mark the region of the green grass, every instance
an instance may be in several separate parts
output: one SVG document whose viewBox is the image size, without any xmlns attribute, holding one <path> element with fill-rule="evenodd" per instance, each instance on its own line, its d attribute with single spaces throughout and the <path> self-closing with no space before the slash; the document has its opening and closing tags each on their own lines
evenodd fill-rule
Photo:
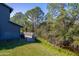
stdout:
<svg viewBox="0 0 79 59">
<path fill-rule="evenodd" d="M 3 55 L 3 56 L 74 56 L 78 54 L 76 54 L 72 52 L 71 51 L 54 46 L 47 42 L 46 40 L 43 40 L 43 39 L 39 38 L 40 41 L 39 42 L 35 42 L 35 43 L 26 43 L 24 41 L 21 41 L 21 42 L 24 42 L 22 45 L 21 43 L 15 44 L 15 43 L 10 43 L 10 44 L 8 42 L 9 46 L 7 44 L 6 47 L 8 47 L 8 48 L 4 48 L 4 47 L 0 50 L 0 55 Z M 11 45 L 11 44 L 13 44 Z M 12 47 L 13 46 L 13 47 Z M 11 48 L 12 47 L 12 48 Z"/>
<path fill-rule="evenodd" d="M 50 52 L 57 56 L 74 56 L 79 55 L 67 49 L 64 49 L 57 46 L 55 46 L 51 44 L 45 40 L 42 39 L 41 41 L 44 46 L 44 47 L 48 48 L 49 51 L 52 51 Z"/>
</svg>

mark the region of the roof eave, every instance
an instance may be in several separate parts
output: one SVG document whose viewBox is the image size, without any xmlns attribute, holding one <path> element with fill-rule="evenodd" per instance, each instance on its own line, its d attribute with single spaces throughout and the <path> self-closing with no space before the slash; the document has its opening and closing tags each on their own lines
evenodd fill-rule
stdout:
<svg viewBox="0 0 79 59">
<path fill-rule="evenodd" d="M 13 8 L 9 7 L 7 4 L 1 3 L 0 4 L 1 4 L 5 6 L 10 9 L 10 14 L 13 10 Z"/>
</svg>

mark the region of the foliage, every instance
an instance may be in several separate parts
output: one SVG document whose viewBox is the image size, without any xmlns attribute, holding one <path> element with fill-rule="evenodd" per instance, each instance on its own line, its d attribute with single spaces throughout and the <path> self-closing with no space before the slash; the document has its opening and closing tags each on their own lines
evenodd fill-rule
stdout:
<svg viewBox="0 0 79 59">
<path fill-rule="evenodd" d="M 25 15 L 27 18 L 31 20 L 33 28 L 34 29 L 32 29 L 34 33 L 35 31 L 35 29 L 37 26 L 41 21 L 43 19 L 44 13 L 41 9 L 40 7 L 36 7 L 26 12 Z"/>
<path fill-rule="evenodd" d="M 20 12 L 16 13 L 12 18 L 11 16 L 11 20 L 9 20 L 17 24 L 22 25 L 23 25 L 23 23 L 22 19 L 24 18 L 24 14 L 23 14 Z"/>
<path fill-rule="evenodd" d="M 56 23 L 55 23 L 57 27 L 56 28 L 57 30 L 59 30 L 58 32 L 60 32 L 61 35 L 63 35 L 64 39 L 66 39 L 67 38 L 67 36 L 70 36 L 71 35 L 71 36 L 74 35 L 72 34 L 73 31 L 72 30 L 71 28 L 73 27 L 75 20 L 77 20 L 78 12 L 77 11 L 78 9 L 76 8 L 77 10 L 75 11 L 74 7 L 76 6 L 77 7 L 79 6 L 76 3 L 75 6 L 73 4 L 55 4 L 55 6 L 53 4 L 50 4 L 48 5 L 49 9 L 54 12 L 53 10 L 53 6 L 57 8 L 59 7 L 59 9 L 58 10 L 60 11 L 58 13 L 60 13 L 60 15 L 57 15 L 56 21 L 57 20 Z M 65 5 L 67 5 L 67 10 L 65 9 L 66 8 Z M 52 6 L 51 9 L 50 8 L 49 6 Z M 69 12 L 73 10 L 73 12 Z M 67 15 L 70 15 L 70 16 Z M 50 13 L 50 11 L 49 12 Z M 53 6 L 52 5 L 53 5 Z M 71 7 L 72 7 L 72 8 Z M 71 8 L 71 9 L 70 8 Z M 52 12 L 51 12 L 52 13 Z M 53 17 L 53 16 L 52 16 Z M 71 16 L 71 17 L 70 17 Z"/>
<path fill-rule="evenodd" d="M 16 13 L 15 16 L 12 17 L 12 19 L 16 19 L 13 21 L 19 24 L 21 24 L 25 27 L 21 29 L 24 31 L 22 32 L 27 31 L 31 31 L 35 32 L 37 36 L 45 39 L 51 43 L 55 44 L 53 45 L 58 45 L 63 46 L 63 45 L 68 47 L 74 44 L 75 45 L 77 45 L 73 43 L 78 42 L 78 38 L 76 41 L 75 39 L 77 38 L 74 38 L 74 36 L 77 37 L 79 36 L 79 5 L 78 3 L 74 4 L 76 3 L 59 3 L 55 4 L 57 3 L 53 4 L 52 3 L 47 5 L 48 12 L 44 17 L 44 12 L 42 11 L 40 7 L 36 7 L 30 10 L 29 10 L 24 14 L 20 13 Z"/>
</svg>

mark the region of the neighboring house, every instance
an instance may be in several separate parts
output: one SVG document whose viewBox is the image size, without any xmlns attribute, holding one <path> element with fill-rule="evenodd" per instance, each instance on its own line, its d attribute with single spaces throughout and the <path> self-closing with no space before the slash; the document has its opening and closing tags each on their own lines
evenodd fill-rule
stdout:
<svg viewBox="0 0 79 59">
<path fill-rule="evenodd" d="M 35 36 L 33 32 L 25 32 L 23 33 L 26 41 L 29 42 L 35 42 L 36 37 Z"/>
<path fill-rule="evenodd" d="M 1 3 L 0 4 L 0 40 L 5 39 L 16 39 L 20 38 L 20 28 L 21 26 L 17 24 L 11 22 L 10 19 L 10 13 L 11 13 L 13 9 L 5 4 Z"/>
</svg>

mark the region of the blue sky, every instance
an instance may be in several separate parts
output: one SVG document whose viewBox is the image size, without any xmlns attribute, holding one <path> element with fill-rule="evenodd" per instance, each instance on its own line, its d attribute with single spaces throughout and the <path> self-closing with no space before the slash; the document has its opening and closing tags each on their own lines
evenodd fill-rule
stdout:
<svg viewBox="0 0 79 59">
<path fill-rule="evenodd" d="M 20 12 L 24 13 L 28 10 L 29 10 L 37 6 L 40 7 L 45 14 L 47 13 L 47 3 L 10 3 L 6 4 L 13 8 L 13 12 L 11 14 L 11 18 L 16 12 Z"/>
</svg>

